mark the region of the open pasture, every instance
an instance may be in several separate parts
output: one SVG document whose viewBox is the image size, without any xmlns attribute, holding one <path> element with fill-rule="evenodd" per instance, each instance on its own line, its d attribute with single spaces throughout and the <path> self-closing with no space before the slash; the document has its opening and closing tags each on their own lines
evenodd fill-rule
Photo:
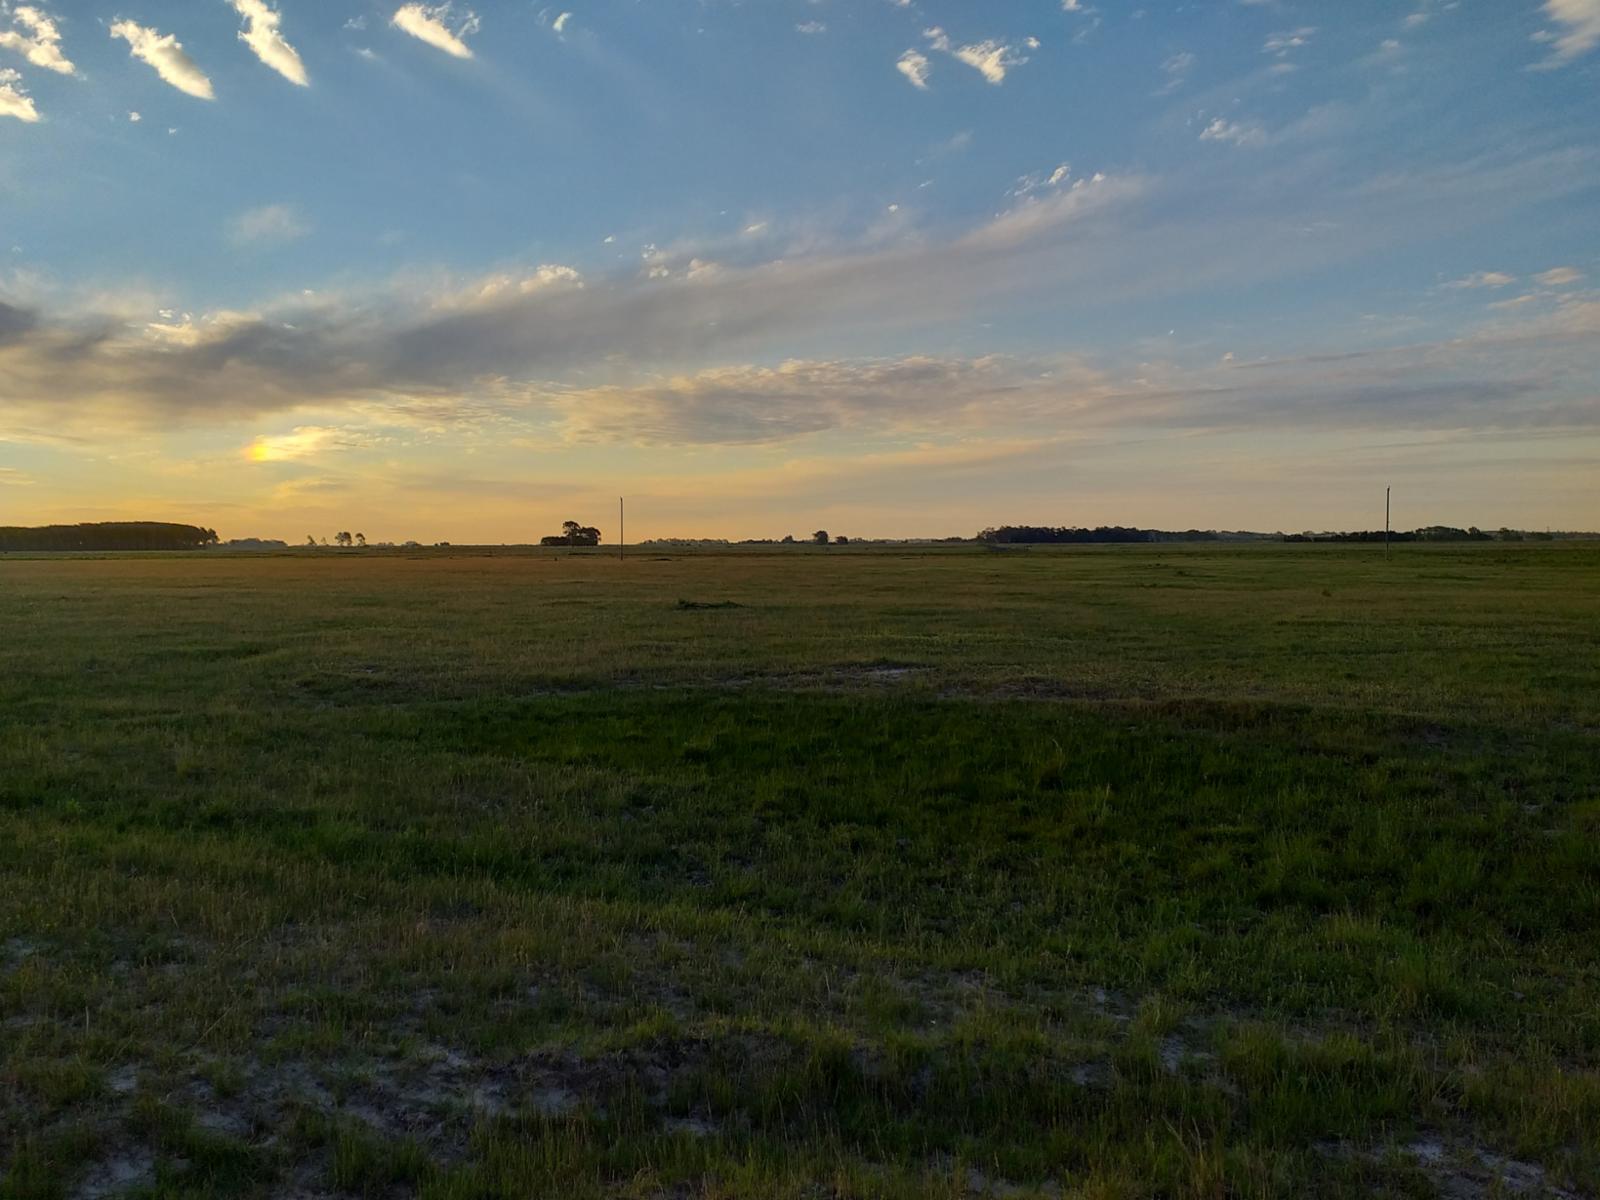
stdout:
<svg viewBox="0 0 1600 1200">
<path fill-rule="evenodd" d="M 1019 550 L 831 548 L 709 553 L 349 553 L 5 558 L 0 571 L 0 1196 L 848 1197 L 1593 1196 L 1600 1192 L 1600 544 L 1454 546 L 1156 546 Z"/>
</svg>

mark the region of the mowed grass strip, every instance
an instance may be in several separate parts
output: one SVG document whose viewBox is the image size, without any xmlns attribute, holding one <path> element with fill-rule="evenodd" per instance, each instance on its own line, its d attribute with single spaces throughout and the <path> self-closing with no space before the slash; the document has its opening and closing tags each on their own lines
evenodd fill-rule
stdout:
<svg viewBox="0 0 1600 1200">
<path fill-rule="evenodd" d="M 1434 550 L 1389 569 L 1349 552 L 1145 548 L 1136 554 L 700 557 L 636 567 L 579 558 L 16 561 L 0 564 L 3 598 L 25 632 L 5 681 L 0 783 L 0 1195 L 157 1194 L 968 1195 L 1042 1188 L 1086 1195 L 1430 1194 L 1464 1188 L 1594 1191 L 1600 1123 L 1600 757 L 1589 678 L 1598 557 L 1579 548 Z M 1370 661 L 1338 652 L 1366 638 L 1425 668 L 1381 685 Z M 1253 628 L 1208 589 L 1261 595 Z M 1425 647 L 1411 625 L 1497 633 Z M 1427 607 L 1407 610 L 1397 586 L 1423 589 Z"/>
</svg>

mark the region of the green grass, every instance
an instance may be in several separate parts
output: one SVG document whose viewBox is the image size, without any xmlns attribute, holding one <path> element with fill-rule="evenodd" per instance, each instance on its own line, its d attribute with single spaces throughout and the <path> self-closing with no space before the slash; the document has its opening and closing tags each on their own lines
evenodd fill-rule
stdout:
<svg viewBox="0 0 1600 1200">
<path fill-rule="evenodd" d="M 0 558 L 0 1198 L 88 1195 L 610 1196 L 1454 1196 L 1600 1192 L 1600 545 L 1375 547 L 1256 545 L 901 552 L 866 549 L 610 557 L 584 553 Z"/>
</svg>

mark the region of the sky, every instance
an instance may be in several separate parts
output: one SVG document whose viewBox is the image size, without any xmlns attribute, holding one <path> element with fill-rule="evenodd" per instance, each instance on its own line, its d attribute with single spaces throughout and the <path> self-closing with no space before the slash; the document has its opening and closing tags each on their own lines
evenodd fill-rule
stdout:
<svg viewBox="0 0 1600 1200">
<path fill-rule="evenodd" d="M 406 3 L 384 0 L 0 0 L 0 524 L 162 518 L 294 542 L 359 529 L 372 541 L 529 542 L 574 518 L 614 538 L 617 497 L 628 498 L 628 537 L 945 536 L 1003 523 L 1277 530 L 1381 528 L 1384 486 L 1394 487 L 1395 523 L 1600 529 L 1600 0 L 593 0 Z"/>
</svg>

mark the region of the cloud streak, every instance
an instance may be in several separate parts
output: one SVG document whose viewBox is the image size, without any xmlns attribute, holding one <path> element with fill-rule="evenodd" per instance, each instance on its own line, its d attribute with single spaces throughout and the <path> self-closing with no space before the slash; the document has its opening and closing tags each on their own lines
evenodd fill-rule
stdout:
<svg viewBox="0 0 1600 1200">
<path fill-rule="evenodd" d="M 1546 65 L 1555 66 L 1564 65 L 1588 53 L 1600 44 L 1600 0 L 1547 0 L 1542 11 L 1562 28 L 1560 33 L 1545 35 L 1553 47 L 1552 55 Z"/>
<path fill-rule="evenodd" d="M 110 37 L 124 40 L 129 44 L 131 56 L 145 62 L 155 70 L 161 79 L 180 91 L 197 98 L 211 100 L 216 97 L 211 81 L 189 56 L 174 35 L 163 35 L 154 29 L 141 26 L 130 20 L 120 20 L 109 28 Z"/>
<path fill-rule="evenodd" d="M 391 24 L 406 33 L 456 58 L 471 59 L 475 56 L 464 39 L 479 30 L 481 23 L 476 15 L 469 10 L 460 19 L 455 18 L 450 3 L 431 5 L 420 3 L 408 3 L 401 6 L 391 18 Z"/>
<path fill-rule="evenodd" d="M 237 35 L 263 63 L 291 82 L 302 87 L 309 86 L 308 74 L 298 53 L 285 39 L 280 30 L 281 15 L 262 0 L 232 0 L 233 7 L 246 20 L 246 28 Z"/>
<path fill-rule="evenodd" d="M 549 264 L 521 277 L 503 275 L 436 291 L 422 300 L 412 287 L 334 302 L 298 300 L 252 313 L 220 313 L 198 320 L 160 320 L 131 330 L 125 315 L 45 319 L 34 309 L 9 305 L 0 357 L 0 429 L 8 417 L 32 427 L 53 411 L 57 425 L 229 421 L 249 414 L 383 398 L 461 397 L 486 390 L 500 394 L 575 372 L 665 364 L 778 343 L 801 332 L 865 323 L 896 325 L 954 315 L 1034 274 L 1042 281 L 1060 267 L 1053 255 L 1071 254 L 1140 193 L 1139 182 L 1100 179 L 1030 198 L 993 220 L 945 242 L 911 241 L 695 272 L 692 258 L 663 257 L 669 277 L 585 280 L 570 268 Z M 280 214 L 251 216 L 251 231 L 281 229 Z"/>
<path fill-rule="evenodd" d="M 1595 426 L 1593 371 L 1600 353 L 1600 300 L 1577 289 L 1551 294 L 1502 332 L 1416 348 L 1392 357 L 1350 356 L 1278 365 L 1143 363 L 1119 383 L 1067 359 L 1032 362 L 993 358 L 793 359 L 792 348 L 834 334 L 935 331 L 976 311 L 999 316 L 1043 289 L 1067 289 L 1062 310 L 1103 308 L 1140 294 L 1215 290 L 1221 279 L 1247 280 L 1373 251 L 1414 219 L 1439 229 L 1500 202 L 1501 175 L 1525 202 L 1532 179 L 1556 189 L 1578 186 L 1592 173 L 1585 159 L 1474 164 L 1453 191 L 1436 174 L 1346 181 L 1323 189 L 1305 220 L 1338 216 L 1347 203 L 1375 216 L 1369 235 L 1309 240 L 1297 228 L 1265 229 L 1247 202 L 1228 229 L 1176 218 L 1149 180 L 1039 173 L 998 216 L 939 236 L 918 231 L 752 260 L 759 250 L 747 237 L 666 247 L 651 258 L 663 276 L 648 279 L 632 264 L 604 277 L 557 264 L 427 287 L 412 278 L 372 292 L 293 299 L 244 312 L 130 323 L 130 312 L 54 314 L 12 295 L 0 309 L 0 437 L 108 437 L 123 429 L 213 427 L 273 413 L 316 413 L 301 423 L 332 427 L 340 412 L 369 411 L 443 427 L 497 418 L 539 423 L 558 441 L 648 440 L 673 444 L 768 444 L 840 430 L 887 431 L 1059 428 L 1136 425 L 1201 431 L 1277 421 L 1322 426 L 1453 428 Z M 1260 251 L 1247 262 L 1228 252 L 1247 231 Z"/>
</svg>

